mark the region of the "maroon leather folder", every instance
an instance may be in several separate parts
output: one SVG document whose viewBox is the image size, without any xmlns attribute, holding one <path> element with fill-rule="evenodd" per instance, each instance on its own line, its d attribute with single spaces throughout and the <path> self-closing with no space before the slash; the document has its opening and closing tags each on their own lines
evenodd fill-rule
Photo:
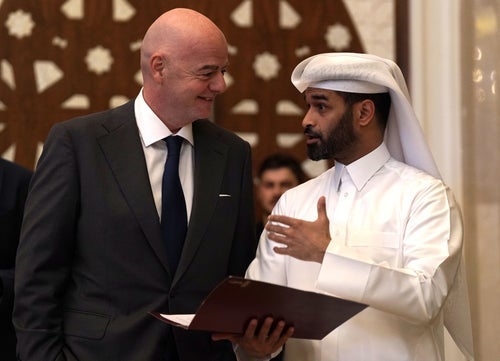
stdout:
<svg viewBox="0 0 500 361">
<path fill-rule="evenodd" d="M 293 325 L 295 329 L 292 338 L 321 339 L 333 330 L 368 306 L 366 305 L 326 295 L 239 277 L 229 277 L 215 287 L 199 307 L 195 315 L 188 316 L 186 320 L 176 319 L 176 315 L 167 315 L 156 312 L 151 312 L 152 315 L 164 322 L 190 330 L 207 331 L 213 333 L 224 333 L 243 334 L 249 321 L 254 318 L 262 320 L 268 316 L 285 321 L 287 325 Z"/>
</svg>

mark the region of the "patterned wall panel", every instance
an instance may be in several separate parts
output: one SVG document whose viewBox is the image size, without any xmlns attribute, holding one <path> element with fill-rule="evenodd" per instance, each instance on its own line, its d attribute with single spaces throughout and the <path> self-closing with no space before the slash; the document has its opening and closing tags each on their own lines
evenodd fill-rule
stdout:
<svg viewBox="0 0 500 361">
<path fill-rule="evenodd" d="M 141 39 L 148 25 L 163 11 L 176 7 L 190 7 L 207 15 L 224 30 L 230 46 L 230 65 L 226 80 L 229 85 L 227 92 L 218 98 L 214 110 L 214 121 L 236 132 L 252 143 L 254 151 L 254 165 L 259 164 L 262 158 L 273 151 L 284 150 L 304 160 L 310 174 L 315 174 L 327 165 L 315 163 L 316 169 L 306 159 L 300 124 L 303 113 L 303 100 L 290 83 L 290 75 L 293 68 L 299 61 L 314 53 L 330 51 L 369 51 L 390 57 L 394 44 L 394 0 L 361 1 L 319 0 L 308 2 L 300 0 L 155 0 L 0 0 L 0 155 L 33 169 L 49 129 L 55 122 L 118 105 L 136 96 L 141 86 L 139 67 L 139 50 Z M 362 21 L 368 13 L 378 11 L 376 24 Z M 369 28 L 370 24 L 379 28 L 376 32 Z"/>
</svg>

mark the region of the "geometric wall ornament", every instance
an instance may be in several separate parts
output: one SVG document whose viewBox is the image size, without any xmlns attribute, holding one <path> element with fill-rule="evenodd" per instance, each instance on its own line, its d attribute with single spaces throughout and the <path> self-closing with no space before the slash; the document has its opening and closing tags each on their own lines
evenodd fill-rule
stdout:
<svg viewBox="0 0 500 361">
<path fill-rule="evenodd" d="M 62 4 L 60 8 L 61 12 L 69 19 L 74 20 L 84 19 L 84 0 L 68 0 Z"/>
<path fill-rule="evenodd" d="M 111 97 L 109 103 L 109 108 L 114 108 L 124 104 L 130 100 L 127 96 L 121 95 L 115 95 Z"/>
<path fill-rule="evenodd" d="M 31 36 L 33 28 L 35 24 L 32 18 L 32 14 L 19 9 L 19 10 L 10 13 L 5 23 L 5 26 L 8 30 L 9 35 L 20 39 Z"/>
<path fill-rule="evenodd" d="M 289 100 L 280 100 L 276 105 L 276 114 L 281 115 L 291 115 L 300 116 L 304 114 L 304 110 L 303 106 L 299 106 L 297 105 L 293 102 Z"/>
<path fill-rule="evenodd" d="M 54 84 L 63 78 L 63 73 L 59 67 L 55 63 L 51 61 L 46 61 L 38 60 L 34 62 L 34 73 L 36 84 L 37 92 L 41 93 Z"/>
<path fill-rule="evenodd" d="M 36 148 L 35 159 L 37 159 L 38 160 L 43 150 L 43 143 L 41 142 L 37 142 Z"/>
<path fill-rule="evenodd" d="M 142 74 L 140 70 L 138 70 L 133 77 L 134 81 L 141 86 L 143 85 L 143 79 Z"/>
<path fill-rule="evenodd" d="M 33 1 L 2 0 L 0 14 L 0 121 L 6 125 L 0 135 L 0 154 L 13 153 L 16 162 L 29 168 L 33 168 L 48 132 L 54 123 L 85 114 L 103 110 L 136 96 L 142 84 L 142 77 L 138 75 L 140 43 L 147 27 L 155 17 L 167 10 L 173 1 L 161 5 L 157 0 L 144 0 L 140 1 L 141 9 L 136 6 L 138 0 L 110 1 L 99 2 L 79 0 Z"/>
<path fill-rule="evenodd" d="M 16 145 L 17 144 L 13 143 L 5 150 L 4 151 L 1 155 L 2 158 L 13 161 L 15 156 L 16 150 Z"/>
<path fill-rule="evenodd" d="M 131 51 L 140 51 L 141 46 L 142 44 L 142 40 L 138 40 L 131 43 L 130 43 L 129 47 Z"/>
<path fill-rule="evenodd" d="M 339 23 L 335 23 L 334 25 L 329 26 L 325 35 L 325 39 L 327 43 L 328 47 L 329 47 L 337 51 L 342 51 L 348 48 L 350 44 L 352 38 L 350 33 L 349 28 Z"/>
<path fill-rule="evenodd" d="M 0 63 L 0 77 L 5 83 L 8 86 L 13 90 L 16 88 L 13 67 L 7 60 L 3 59 Z"/>
<path fill-rule="evenodd" d="M 243 0 L 240 5 L 235 8 L 230 15 L 231 20 L 240 28 L 248 28 L 252 27 L 253 23 L 253 7 L 252 0 Z"/>
<path fill-rule="evenodd" d="M 56 46 L 62 49 L 66 48 L 68 45 L 68 40 L 57 36 L 53 38 L 51 44 L 52 42 L 52 45 Z"/>
<path fill-rule="evenodd" d="M 254 23 L 253 14 L 254 2 L 251 0 L 243 0 L 233 11 L 230 16 L 231 20 L 238 26 L 242 28 L 248 28 L 252 27 Z M 295 28 L 302 20 L 300 14 L 285 0 L 279 0 L 279 15 L 278 24 L 280 28 L 287 29 Z"/>
<path fill-rule="evenodd" d="M 302 142 L 303 138 L 303 134 L 301 133 L 278 133 L 276 137 L 276 141 L 279 146 L 283 148 L 291 148 Z"/>
<path fill-rule="evenodd" d="M 238 48 L 237 47 L 230 44 L 228 44 L 228 51 L 229 55 L 233 56 L 237 55 L 238 51 Z"/>
<path fill-rule="evenodd" d="M 309 46 L 302 46 L 302 47 L 295 49 L 295 51 L 294 53 L 297 58 L 304 58 L 309 56 L 310 54 L 311 56 L 311 50 Z"/>
<path fill-rule="evenodd" d="M 124 0 L 113 0 L 113 20 L 119 22 L 124 22 L 128 21 L 135 15 L 136 11 L 135 9 L 128 1 Z"/>
<path fill-rule="evenodd" d="M 85 60 L 89 71 L 95 73 L 99 75 L 110 71 L 112 64 L 114 60 L 109 49 L 107 49 L 100 45 L 88 50 Z"/>
<path fill-rule="evenodd" d="M 244 140 L 248 142 L 252 148 L 258 145 L 259 141 L 259 136 L 257 133 L 253 132 L 236 132 L 236 134 Z"/>
<path fill-rule="evenodd" d="M 61 104 L 61 108 L 66 109 L 88 109 L 90 106 L 90 100 L 88 96 L 84 94 L 75 94 L 66 100 Z"/>
<path fill-rule="evenodd" d="M 286 29 L 291 29 L 296 27 L 301 21 L 301 16 L 288 2 L 284 0 L 280 0 L 280 4 L 279 13 L 280 11 L 279 20 L 279 24 L 281 28 Z"/>
<path fill-rule="evenodd" d="M 232 87 L 230 86 L 234 83 L 234 79 L 229 72 L 227 72 L 224 74 L 224 78 L 227 88 Z"/>
<path fill-rule="evenodd" d="M 238 103 L 231 109 L 231 113 L 236 114 L 258 114 L 259 112 L 259 108 L 258 104 L 255 100 L 251 99 L 243 99 Z"/>
<path fill-rule="evenodd" d="M 253 68 L 257 76 L 265 80 L 269 80 L 277 77 L 279 71 L 281 67 L 277 56 L 267 51 L 262 53 L 255 56 L 255 60 L 253 64 Z"/>
</svg>

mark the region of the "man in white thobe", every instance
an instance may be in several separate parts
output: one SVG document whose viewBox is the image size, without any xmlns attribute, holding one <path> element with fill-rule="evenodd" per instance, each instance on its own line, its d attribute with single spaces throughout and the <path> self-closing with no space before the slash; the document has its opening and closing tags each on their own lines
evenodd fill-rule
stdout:
<svg viewBox="0 0 500 361">
<path fill-rule="evenodd" d="M 312 160 L 335 159 L 335 166 L 313 179 L 286 192 L 278 202 L 261 237 L 256 257 L 247 270 L 248 278 L 331 295 L 370 306 L 340 326 L 320 341 L 293 339 L 293 328 L 286 329 L 283 321 L 273 324 L 271 317 L 260 323 L 256 319 L 250 323 L 244 336 L 214 335 L 232 340 L 239 360 L 267 360 L 286 342 L 285 361 L 437 361 L 444 360 L 444 324 L 467 358 L 473 360 L 468 301 L 462 271 L 462 223 L 459 209 L 450 190 L 442 181 L 409 101 L 407 88 L 399 68 L 392 61 L 367 54 L 331 53 L 313 56 L 300 63 L 292 73 L 292 82 L 304 96 L 308 109 L 302 122 L 309 156 Z"/>
</svg>

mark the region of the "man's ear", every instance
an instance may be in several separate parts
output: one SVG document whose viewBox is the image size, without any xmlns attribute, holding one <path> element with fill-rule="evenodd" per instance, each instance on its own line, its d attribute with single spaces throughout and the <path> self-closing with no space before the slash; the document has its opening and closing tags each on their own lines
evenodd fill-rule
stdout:
<svg viewBox="0 0 500 361">
<path fill-rule="evenodd" d="M 166 61 L 165 57 L 158 54 L 154 54 L 150 59 L 150 64 L 152 75 L 154 80 L 158 82 L 162 82 L 166 69 Z"/>
<path fill-rule="evenodd" d="M 359 125 L 361 126 L 365 126 L 369 124 L 375 117 L 375 105 L 373 101 L 369 99 L 366 99 L 356 104 L 356 109 L 355 109 L 357 117 L 359 121 Z"/>
</svg>

